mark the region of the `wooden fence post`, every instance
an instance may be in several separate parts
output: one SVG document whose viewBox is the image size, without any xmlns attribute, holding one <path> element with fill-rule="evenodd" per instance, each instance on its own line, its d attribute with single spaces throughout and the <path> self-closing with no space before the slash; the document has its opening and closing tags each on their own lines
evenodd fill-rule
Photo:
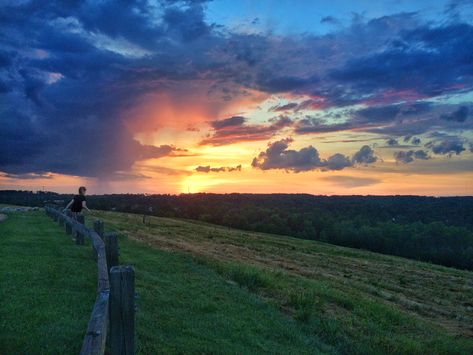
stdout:
<svg viewBox="0 0 473 355">
<path fill-rule="evenodd" d="M 97 220 L 94 221 L 93 226 L 94 231 L 99 235 L 102 240 L 104 240 L 104 225 L 103 221 L 97 219 Z M 97 260 L 97 257 L 96 252 L 94 248 L 94 246 L 92 243 L 93 255 L 94 259 Z"/>
<path fill-rule="evenodd" d="M 94 230 L 102 239 L 103 241 L 104 237 L 104 225 L 103 221 L 99 220 L 95 220 L 93 226 Z"/>
<path fill-rule="evenodd" d="M 117 233 L 106 233 L 104 236 L 105 242 L 106 254 L 107 264 L 109 271 L 113 267 L 118 265 L 119 263 L 119 256 L 118 237 Z"/>
<path fill-rule="evenodd" d="M 70 223 L 66 222 L 65 231 L 66 229 L 66 234 L 71 235 L 72 233 L 72 225 Z M 72 218 L 72 212 L 69 210 L 67 210 L 65 214 L 69 217 Z"/>
<path fill-rule="evenodd" d="M 76 230 L 76 235 L 75 237 L 76 241 L 76 245 L 84 245 L 84 236 L 81 232 L 77 231 Z M 77 222 L 78 222 L 84 225 L 85 224 L 85 220 L 83 215 L 77 215 L 76 218 Z"/>
<path fill-rule="evenodd" d="M 110 271 L 110 323 L 110 351 L 111 355 L 125 355 L 134 354 L 134 321 L 135 313 L 134 302 L 135 298 L 134 283 L 134 269 L 130 266 L 115 266 Z"/>
</svg>

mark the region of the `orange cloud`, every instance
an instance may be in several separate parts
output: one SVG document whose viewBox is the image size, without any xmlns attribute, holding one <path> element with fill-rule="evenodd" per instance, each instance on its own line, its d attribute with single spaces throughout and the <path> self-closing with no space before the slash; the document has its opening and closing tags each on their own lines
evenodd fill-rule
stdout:
<svg viewBox="0 0 473 355">
<path fill-rule="evenodd" d="M 198 126 L 223 116 L 237 114 L 242 111 L 250 109 L 265 99 L 268 95 L 258 91 L 235 87 L 232 96 L 227 97 L 220 93 L 215 93 L 215 83 L 203 80 L 197 80 L 184 83 L 172 84 L 163 91 L 143 96 L 135 106 L 121 115 L 126 127 L 133 133 L 141 134 L 158 131 L 164 128 L 173 128 L 177 130 L 196 131 Z"/>
</svg>

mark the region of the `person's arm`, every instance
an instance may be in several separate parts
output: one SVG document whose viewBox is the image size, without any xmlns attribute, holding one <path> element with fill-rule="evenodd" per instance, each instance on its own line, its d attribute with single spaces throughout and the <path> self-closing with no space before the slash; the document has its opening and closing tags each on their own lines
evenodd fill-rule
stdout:
<svg viewBox="0 0 473 355">
<path fill-rule="evenodd" d="M 69 209 L 72 204 L 74 200 L 73 198 L 69 203 L 64 209 L 63 212 L 64 212 Z"/>
<path fill-rule="evenodd" d="M 90 214 L 91 213 L 90 209 L 87 207 L 86 202 L 87 201 L 82 201 L 82 205 L 83 209 L 87 210 Z"/>
</svg>

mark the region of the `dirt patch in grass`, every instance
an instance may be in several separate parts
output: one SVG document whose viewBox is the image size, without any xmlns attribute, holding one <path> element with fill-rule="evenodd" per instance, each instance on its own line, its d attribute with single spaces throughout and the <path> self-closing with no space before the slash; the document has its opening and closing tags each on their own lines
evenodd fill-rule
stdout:
<svg viewBox="0 0 473 355">
<path fill-rule="evenodd" d="M 0 222 L 4 221 L 7 217 L 5 214 L 0 214 Z"/>
</svg>

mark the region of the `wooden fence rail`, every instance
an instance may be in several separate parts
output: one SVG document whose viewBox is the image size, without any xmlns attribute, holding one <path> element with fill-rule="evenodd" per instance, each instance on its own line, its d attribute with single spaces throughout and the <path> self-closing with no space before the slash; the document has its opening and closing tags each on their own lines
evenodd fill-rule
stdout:
<svg viewBox="0 0 473 355">
<path fill-rule="evenodd" d="M 107 334 L 110 328 L 110 339 L 114 339 L 110 347 L 110 354 L 134 354 L 134 297 L 131 301 L 127 296 L 120 302 L 113 300 L 111 308 L 110 299 L 110 293 L 118 295 L 134 295 L 134 269 L 129 266 L 118 266 L 118 241 L 115 234 L 104 235 L 103 221 L 95 221 L 93 230 L 85 227 L 83 216 L 74 219 L 71 214 L 64 214 L 54 206 L 45 206 L 46 214 L 58 222 L 60 226 L 65 226 L 66 233 L 74 237 L 77 245 L 84 245 L 84 238 L 88 238 L 91 242 L 97 264 L 97 295 L 82 345 L 80 355 L 104 354 L 107 340 Z M 127 282 L 115 282 L 111 289 L 109 276 L 110 268 L 113 267 L 114 279 L 120 279 L 127 280 Z M 128 315 L 124 321 L 123 314 Z"/>
</svg>

